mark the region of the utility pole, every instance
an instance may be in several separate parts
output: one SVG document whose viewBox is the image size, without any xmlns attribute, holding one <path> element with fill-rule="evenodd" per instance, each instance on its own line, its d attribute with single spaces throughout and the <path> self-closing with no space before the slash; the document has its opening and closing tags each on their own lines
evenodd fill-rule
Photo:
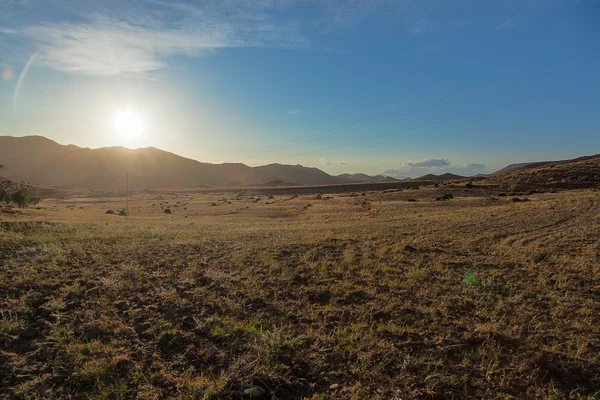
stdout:
<svg viewBox="0 0 600 400">
<path fill-rule="evenodd" d="M 130 174 L 131 173 L 127 172 L 126 177 L 126 191 L 127 189 L 126 198 L 126 213 L 128 217 L 129 215 L 129 198 L 130 194 L 129 185 Z"/>
</svg>

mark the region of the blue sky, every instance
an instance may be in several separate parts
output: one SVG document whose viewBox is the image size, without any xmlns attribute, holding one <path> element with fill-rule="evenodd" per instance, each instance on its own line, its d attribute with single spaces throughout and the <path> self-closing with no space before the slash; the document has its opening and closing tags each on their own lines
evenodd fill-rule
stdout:
<svg viewBox="0 0 600 400">
<path fill-rule="evenodd" d="M 513 162 L 575 157 L 600 152 L 600 2 L 595 0 L 431 0 L 427 1 L 289 0 L 168 2 L 159 0 L 114 1 L 36 0 L 0 0 L 0 135 L 43 135 L 60 143 L 91 147 L 122 145 L 130 147 L 153 146 L 205 162 L 242 162 L 253 165 L 275 162 L 315 166 L 334 174 L 345 172 L 388 173 L 398 176 L 450 172 L 469 174 L 492 171 Z M 126 110 L 134 111 L 143 121 L 142 135 L 132 141 L 118 134 L 112 125 L 115 115 Z"/>
</svg>

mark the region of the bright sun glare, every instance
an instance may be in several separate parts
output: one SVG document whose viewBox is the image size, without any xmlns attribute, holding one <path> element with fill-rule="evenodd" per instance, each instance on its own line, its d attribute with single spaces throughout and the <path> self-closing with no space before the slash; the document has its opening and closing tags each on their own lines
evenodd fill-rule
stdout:
<svg viewBox="0 0 600 400">
<path fill-rule="evenodd" d="M 118 112 L 115 116 L 113 122 L 116 133 L 128 141 L 132 141 L 139 138 L 142 135 L 143 127 L 142 119 L 139 113 L 130 110 L 126 111 Z"/>
</svg>

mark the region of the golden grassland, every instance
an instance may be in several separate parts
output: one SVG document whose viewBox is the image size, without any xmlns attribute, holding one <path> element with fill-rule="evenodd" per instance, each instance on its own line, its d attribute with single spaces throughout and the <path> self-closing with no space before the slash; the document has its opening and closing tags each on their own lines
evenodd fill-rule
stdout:
<svg viewBox="0 0 600 400">
<path fill-rule="evenodd" d="M 516 202 L 480 188 L 431 188 L 381 193 L 255 197 L 250 196 L 173 194 L 133 196 L 128 217 L 105 214 L 108 209 L 118 212 L 124 205 L 123 199 L 77 198 L 59 202 L 48 200 L 20 214 L 0 213 L 0 398 L 90 398 L 121 399 L 200 398 L 244 398 L 244 389 L 260 385 L 272 399 L 509 398 L 595 398 L 600 395 L 600 200 L 598 191 L 585 190 L 529 195 L 529 201 Z M 452 192 L 452 200 L 435 201 L 435 197 Z"/>
</svg>

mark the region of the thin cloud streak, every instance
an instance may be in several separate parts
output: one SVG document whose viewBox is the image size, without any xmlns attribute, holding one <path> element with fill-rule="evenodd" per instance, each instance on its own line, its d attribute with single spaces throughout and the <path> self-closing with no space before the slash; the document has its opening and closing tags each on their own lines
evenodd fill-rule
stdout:
<svg viewBox="0 0 600 400">
<path fill-rule="evenodd" d="M 177 55 L 197 57 L 215 49 L 238 47 L 262 47 L 305 50 L 310 48 L 310 42 L 304 33 L 307 27 L 306 22 L 285 17 L 283 12 L 287 8 L 300 5 L 320 8 L 324 19 L 320 22 L 328 27 L 318 26 L 313 29 L 348 26 L 374 10 L 373 4 L 364 0 L 346 1 L 334 0 L 324 3 L 314 3 L 304 0 L 222 2 L 215 0 L 208 0 L 200 6 L 187 3 L 174 3 L 157 0 L 138 1 L 134 6 L 125 2 L 115 9 L 114 3 L 106 3 L 102 13 L 92 13 L 90 3 L 64 0 L 56 3 L 58 7 L 68 11 L 80 22 L 47 22 L 22 27 L 17 30 L 6 29 L 4 33 L 17 33 L 32 41 L 37 47 L 40 63 L 58 70 L 82 74 L 107 76 L 124 74 L 143 75 L 165 68 L 169 57 Z M 379 6 L 389 1 L 378 1 Z"/>
<path fill-rule="evenodd" d="M 19 76 L 13 95 L 13 102 L 12 104 L 13 108 L 13 112 L 16 112 L 17 108 L 18 99 L 19 97 L 22 84 L 31 66 L 37 57 L 37 52 L 32 54 L 25 65 Z"/>
<path fill-rule="evenodd" d="M 95 75 L 116 75 L 124 73 L 140 74 L 161 69 L 167 66 L 165 58 L 175 55 L 198 56 L 209 50 L 230 47 L 256 47 L 263 46 L 285 48 L 305 48 L 308 44 L 303 37 L 286 32 L 284 28 L 267 24 L 254 30 L 247 30 L 230 23 L 213 24 L 214 26 L 189 25 L 176 28 L 169 28 L 160 30 L 133 25 L 125 21 L 96 16 L 89 24 L 51 24 L 27 27 L 23 31 L 24 35 L 39 44 L 40 60 L 45 64 L 58 70 Z"/>
<path fill-rule="evenodd" d="M 170 57 L 177 55 L 197 57 L 216 49 L 238 47 L 260 47 L 331 52 L 344 52 L 344 50 L 325 47 L 321 50 L 312 48 L 308 37 L 313 33 L 339 33 L 372 13 L 393 12 L 410 15 L 415 12 L 409 2 L 393 0 L 330 0 L 323 2 L 315 2 L 308 0 L 270 0 L 225 2 L 216 0 L 207 0 L 200 6 L 194 4 L 159 0 L 142 0 L 132 3 L 100 2 L 101 8 L 97 2 L 66 0 L 49 3 L 72 16 L 67 21 L 49 21 L 19 27 L 1 28 L 0 33 L 17 34 L 30 40 L 36 47 L 39 62 L 57 70 L 90 75 L 119 75 L 124 74 L 143 75 L 165 68 Z M 405 17 L 407 34 L 418 34 L 428 22 L 420 18 Z M 291 18 L 289 10 L 294 7 L 313 9 L 316 18 Z M 30 10 L 34 9 L 35 3 L 30 3 Z M 102 9 L 101 13 L 90 11 Z"/>
<path fill-rule="evenodd" d="M 238 47 L 260 47 L 345 53 L 345 50 L 325 46 L 321 49 L 312 48 L 309 38 L 316 33 L 323 34 L 340 33 L 372 14 L 395 14 L 401 18 L 401 30 L 408 36 L 422 35 L 441 27 L 453 25 L 432 19 L 431 10 L 448 4 L 441 0 L 434 0 L 430 7 L 421 7 L 420 3 L 402 0 L 331 0 L 320 2 L 308 0 L 241 0 L 230 2 L 207 0 L 200 5 L 162 0 L 139 0 L 134 3 L 124 2 L 77 0 L 58 0 L 54 2 L 19 2 L 19 12 L 28 9 L 32 12 L 39 7 L 55 7 L 70 15 L 63 20 L 43 21 L 32 25 L 0 27 L 0 34 L 18 35 L 32 41 L 40 63 L 58 70 L 81 74 L 106 76 L 115 75 L 146 76 L 168 66 L 169 58 L 178 55 L 198 57 L 216 49 Z M 541 6 L 538 0 L 530 0 L 524 6 L 518 7 L 518 12 L 510 14 L 513 18 Z M 312 17 L 290 17 L 293 8 L 312 11 Z M 435 50 L 440 43 L 433 43 L 421 51 Z M 460 16 L 451 19 L 462 21 Z M 558 3 L 565 0 L 553 0 Z"/>
</svg>

